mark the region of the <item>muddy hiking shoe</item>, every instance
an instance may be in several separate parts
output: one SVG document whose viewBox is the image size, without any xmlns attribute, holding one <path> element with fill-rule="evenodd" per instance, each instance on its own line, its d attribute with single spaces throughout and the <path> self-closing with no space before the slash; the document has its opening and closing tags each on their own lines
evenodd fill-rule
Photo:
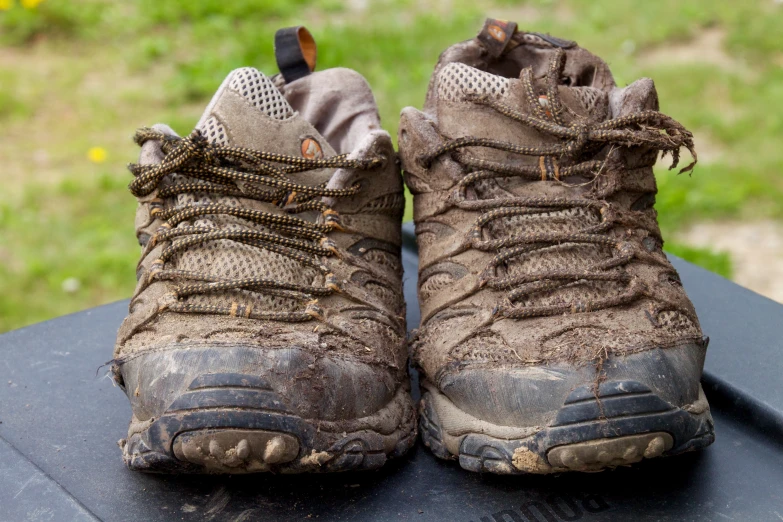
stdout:
<svg viewBox="0 0 783 522">
<path fill-rule="evenodd" d="M 374 98 L 366 81 L 355 71 L 337 68 L 315 73 L 315 44 L 304 27 L 278 31 L 275 50 L 281 73 L 270 79 L 251 67 L 232 71 L 216 93 L 192 134 L 180 138 L 165 124 L 139 130 L 134 137 L 141 146 L 140 162 L 129 167 L 135 177 L 129 188 L 139 201 L 135 228 L 142 250 L 130 312 L 118 334 L 112 373 L 129 397 L 133 412 L 127 439 L 120 442 L 125 462 L 131 469 L 152 472 L 197 472 L 220 473 L 338 471 L 379 468 L 388 458 L 402 455 L 416 440 L 415 410 L 409 394 L 404 304 L 401 289 L 400 226 L 404 205 L 402 181 L 389 134 L 381 129 Z"/>
<path fill-rule="evenodd" d="M 419 281 L 421 324 L 413 340 L 413 357 L 422 374 L 421 432 L 426 445 L 440 458 L 457 458 L 464 469 L 502 474 L 592 471 L 705 447 L 715 439 L 709 407 L 699 383 L 707 345 L 692 305 L 664 252 L 654 206 L 656 186 L 652 168 L 660 151 L 671 156 L 676 167 L 681 147 L 694 152 L 691 132 L 659 111 L 655 88 L 648 78 L 618 89 L 605 62 L 568 40 L 516 30 L 515 23 L 489 20 L 478 38 L 457 44 L 443 53 L 433 75 L 423 112 L 410 108 L 403 110 L 399 137 L 405 180 L 414 195 L 416 231 L 420 254 Z"/>
</svg>

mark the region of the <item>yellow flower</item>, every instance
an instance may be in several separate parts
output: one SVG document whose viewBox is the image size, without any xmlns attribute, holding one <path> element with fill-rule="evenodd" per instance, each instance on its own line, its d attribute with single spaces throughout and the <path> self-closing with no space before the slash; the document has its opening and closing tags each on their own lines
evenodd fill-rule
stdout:
<svg viewBox="0 0 783 522">
<path fill-rule="evenodd" d="M 93 147 L 88 150 L 87 156 L 89 160 L 94 163 L 103 163 L 107 158 L 107 152 L 104 148 L 100 147 Z"/>
<path fill-rule="evenodd" d="M 0 0 L 0 11 L 5 11 L 10 10 L 13 6 L 14 4 L 14 0 Z"/>
<path fill-rule="evenodd" d="M 31 9 L 35 9 L 38 5 L 44 1 L 45 0 L 20 0 L 21 5 L 26 9 L 30 10 Z"/>
</svg>

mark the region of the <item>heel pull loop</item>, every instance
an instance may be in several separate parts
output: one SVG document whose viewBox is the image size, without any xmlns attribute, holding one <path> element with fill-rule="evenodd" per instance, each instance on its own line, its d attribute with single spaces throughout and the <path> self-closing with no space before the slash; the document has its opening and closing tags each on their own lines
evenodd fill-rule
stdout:
<svg viewBox="0 0 783 522">
<path fill-rule="evenodd" d="M 274 44 L 275 57 L 278 67 L 287 84 L 308 75 L 315 70 L 317 53 L 315 40 L 310 32 L 303 26 L 278 29 L 275 35 Z"/>
</svg>

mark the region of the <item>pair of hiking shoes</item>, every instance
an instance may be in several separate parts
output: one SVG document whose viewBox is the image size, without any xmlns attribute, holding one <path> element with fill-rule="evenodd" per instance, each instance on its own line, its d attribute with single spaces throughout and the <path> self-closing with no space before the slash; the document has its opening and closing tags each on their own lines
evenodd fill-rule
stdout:
<svg viewBox="0 0 783 522">
<path fill-rule="evenodd" d="M 489 19 L 478 36 L 443 52 L 430 82 L 423 111 L 404 108 L 399 127 L 399 157 L 382 125 L 370 86 L 357 72 L 339 67 L 315 73 L 315 42 L 304 27 L 279 30 L 274 41 L 280 73 L 269 78 L 253 68 L 236 69 L 224 80 L 191 135 L 182 138 L 164 124 L 138 130 L 134 138 L 142 149 L 129 190 L 139 199 L 135 226 L 142 253 L 129 313 L 119 331 L 111 372 L 130 400 L 133 413 L 127 438 L 120 442 L 125 463 L 134 470 L 173 473 L 327 472 L 377 468 L 411 448 L 418 433 L 437 457 L 457 460 L 467 470 L 503 474 L 593 471 L 702 448 L 714 441 L 711 413 L 699 382 L 707 345 L 693 307 L 665 254 L 656 216 L 653 167 L 660 152 L 671 154 L 674 168 L 684 146 L 695 157 L 691 132 L 659 111 L 655 88 L 648 78 L 618 89 L 605 62 L 570 41 L 521 30 L 512 22 Z M 407 339 L 401 265 L 401 223 L 405 202 L 400 165 L 413 198 L 419 257 L 420 327 Z M 408 347 L 420 377 L 422 401 L 414 406 L 408 374 Z"/>
</svg>

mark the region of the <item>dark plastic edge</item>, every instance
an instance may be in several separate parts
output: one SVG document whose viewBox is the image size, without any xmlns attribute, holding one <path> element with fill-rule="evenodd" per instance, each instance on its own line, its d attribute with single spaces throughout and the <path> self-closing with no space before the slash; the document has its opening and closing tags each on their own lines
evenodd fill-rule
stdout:
<svg viewBox="0 0 783 522">
<path fill-rule="evenodd" d="M 783 414 L 765 402 L 760 400 L 738 387 L 724 380 L 708 371 L 704 371 L 702 377 L 703 388 L 712 408 L 728 415 L 737 421 L 749 426 L 765 438 L 779 445 L 783 445 Z"/>
</svg>

